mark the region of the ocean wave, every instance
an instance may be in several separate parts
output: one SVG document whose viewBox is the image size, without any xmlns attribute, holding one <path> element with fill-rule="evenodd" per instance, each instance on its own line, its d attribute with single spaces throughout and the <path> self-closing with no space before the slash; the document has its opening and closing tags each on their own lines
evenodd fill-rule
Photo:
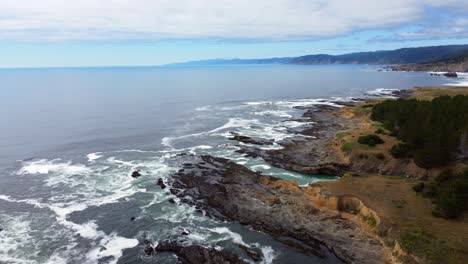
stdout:
<svg viewBox="0 0 468 264">
<path fill-rule="evenodd" d="M 444 85 L 453 86 L 459 86 L 468 87 L 468 73 L 459 73 L 457 72 L 458 77 L 456 78 L 451 78 L 452 82 L 446 84 Z"/>
<path fill-rule="evenodd" d="M 93 162 L 98 159 L 102 157 L 102 155 L 100 155 L 100 152 L 97 152 L 93 153 L 89 153 L 87 156 L 89 162 Z"/>
<path fill-rule="evenodd" d="M 8 196 L 2 195 L 0 199 L 10 202 L 29 204 L 41 208 L 47 208 L 55 213 L 57 223 L 84 238 L 94 241 L 99 241 L 100 246 L 91 250 L 87 255 L 89 259 L 90 263 L 97 263 L 100 258 L 107 257 L 112 257 L 112 260 L 108 263 L 117 263 L 118 259 L 122 256 L 124 249 L 134 247 L 138 244 L 138 240 L 121 237 L 113 233 L 106 235 L 103 231 L 99 230 L 97 225 L 93 220 L 80 224 L 78 224 L 68 220 L 67 218 L 71 213 L 85 210 L 89 205 L 78 203 L 70 204 L 66 206 L 57 204 L 53 204 L 43 203 L 37 200 L 26 199 L 22 200 L 15 199 Z M 16 230 L 15 235 L 19 234 L 23 235 L 24 232 Z M 35 259 L 32 255 L 28 260 Z M 0 246 L 2 243 L 2 239 L 0 236 Z M 32 261 L 30 262 L 23 262 L 26 263 L 37 263 Z M 61 258 L 55 257 L 56 261 Z M 15 220 L 10 222 L 17 222 L 17 218 Z M 20 239 L 25 239 L 22 235 Z M 104 204 L 102 200 L 100 204 Z M 105 247 L 105 251 L 101 249 Z M 24 255 L 23 251 L 20 255 Z M 0 250 L 0 256 L 2 254 Z M 27 231 L 30 232 L 29 228 Z"/>
<path fill-rule="evenodd" d="M 85 165 L 79 164 L 73 164 L 69 161 L 67 162 L 63 162 L 59 159 L 50 160 L 44 159 L 39 160 L 23 161 L 23 166 L 15 173 L 18 175 L 37 174 L 60 173 L 68 175 L 81 174 L 88 173 L 92 172 Z"/>
<path fill-rule="evenodd" d="M 251 106 L 269 105 L 271 105 L 274 103 L 271 101 L 254 101 L 250 102 L 244 102 L 243 104 Z"/>
<path fill-rule="evenodd" d="M 31 236 L 32 229 L 31 228 L 31 220 L 27 215 L 23 214 L 24 215 L 17 215 L 13 216 L 7 215 L 0 215 L 0 225 L 4 230 L 0 232 L 0 263 L 32 264 L 37 263 L 34 259 L 39 252 L 39 248 Z M 17 249 L 27 249 L 27 251 L 20 250 Z"/>
<path fill-rule="evenodd" d="M 262 111 L 254 112 L 255 115 L 266 116 L 274 116 L 284 118 L 290 118 L 294 117 L 292 115 L 287 112 L 289 111 L 283 110 L 266 110 Z"/>
<path fill-rule="evenodd" d="M 303 99 L 284 101 L 279 101 L 275 103 L 276 105 L 290 108 L 303 107 L 311 106 L 316 105 L 328 105 L 336 107 L 343 107 L 340 105 L 336 104 L 331 101 L 333 100 L 325 99 L 318 98 L 316 99 Z"/>
<path fill-rule="evenodd" d="M 366 95 L 380 97 L 394 97 L 395 92 L 398 92 L 399 90 L 400 89 L 382 88 L 379 88 L 369 91 L 366 92 Z"/>
<path fill-rule="evenodd" d="M 271 166 L 265 165 L 266 164 L 261 164 L 259 165 L 254 165 L 250 167 L 252 169 L 250 170 L 257 171 L 261 171 L 271 169 Z"/>
</svg>

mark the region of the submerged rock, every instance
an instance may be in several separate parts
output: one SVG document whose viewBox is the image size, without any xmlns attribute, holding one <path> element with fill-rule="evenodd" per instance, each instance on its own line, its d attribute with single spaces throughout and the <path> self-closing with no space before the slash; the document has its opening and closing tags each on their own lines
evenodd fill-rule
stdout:
<svg viewBox="0 0 468 264">
<path fill-rule="evenodd" d="M 148 255 L 153 255 L 155 252 L 154 248 L 151 246 L 147 246 L 144 250 L 145 254 Z"/>
<path fill-rule="evenodd" d="M 185 246 L 179 244 L 175 242 L 169 242 L 165 241 L 167 242 L 162 242 L 157 245 L 154 250 L 157 252 L 170 252 L 175 253 L 181 263 L 188 264 L 198 264 L 202 263 L 207 264 L 244 264 L 246 263 L 237 256 L 229 252 L 222 250 L 220 251 L 213 248 L 209 248 L 197 245 L 193 245 Z"/>
<path fill-rule="evenodd" d="M 252 260 L 257 262 L 262 260 L 263 259 L 263 255 L 260 250 L 255 250 L 244 245 L 238 245 Z"/>
<path fill-rule="evenodd" d="M 141 175 L 139 171 L 133 171 L 131 175 L 131 177 L 136 178 L 140 177 Z"/>
<path fill-rule="evenodd" d="M 162 178 L 159 178 L 157 182 L 157 185 L 161 187 L 161 189 L 165 189 L 167 187 Z"/>
</svg>

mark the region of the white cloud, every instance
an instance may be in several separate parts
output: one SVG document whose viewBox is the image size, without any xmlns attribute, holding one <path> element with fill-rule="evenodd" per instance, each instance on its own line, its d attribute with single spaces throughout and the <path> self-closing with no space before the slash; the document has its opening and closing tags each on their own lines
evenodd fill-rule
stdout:
<svg viewBox="0 0 468 264">
<path fill-rule="evenodd" d="M 424 18 L 424 11 L 426 7 L 445 8 L 452 10 L 468 10 L 468 2 L 464 0 L 447 0 L 442 2 L 433 0 L 397 0 L 385 1 L 363 0 L 192 0 L 13 0 L 0 0 L 0 39 L 44 41 L 119 39 L 136 39 L 151 40 L 177 38 L 188 39 L 211 38 L 234 39 L 285 40 L 326 37 L 348 33 L 355 30 L 389 27 L 420 21 Z"/>
</svg>

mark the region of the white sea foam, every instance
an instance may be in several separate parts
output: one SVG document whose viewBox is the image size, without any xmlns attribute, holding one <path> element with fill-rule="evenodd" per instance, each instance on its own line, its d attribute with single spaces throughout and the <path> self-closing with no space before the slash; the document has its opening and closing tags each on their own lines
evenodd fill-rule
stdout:
<svg viewBox="0 0 468 264">
<path fill-rule="evenodd" d="M 123 250 L 128 248 L 132 248 L 138 245 L 138 239 L 130 239 L 118 236 L 114 233 L 103 237 L 100 242 L 100 247 L 93 248 L 87 255 L 87 259 L 93 263 L 97 263 L 99 259 L 107 257 L 112 257 L 112 260 L 106 262 L 110 264 L 115 264 L 122 255 L 123 254 Z"/>
<path fill-rule="evenodd" d="M 205 111 L 210 110 L 211 106 L 209 105 L 205 106 L 203 106 L 195 108 L 195 111 Z"/>
<path fill-rule="evenodd" d="M 8 202 L 25 203 L 40 208 L 48 208 L 55 214 L 56 222 L 67 231 L 99 244 L 101 248 L 88 256 L 96 258 L 88 263 L 97 263 L 99 258 L 113 256 L 111 263 L 115 263 L 122 254 L 123 249 L 134 246 L 139 242 L 135 239 L 120 237 L 115 234 L 108 235 L 99 230 L 99 226 L 93 220 L 80 224 L 67 220 L 71 213 L 85 210 L 91 206 L 99 206 L 116 202 L 122 199 L 129 197 L 138 192 L 146 192 L 146 189 L 137 187 L 133 178 L 128 176 L 128 172 L 137 167 L 161 177 L 166 177 L 171 168 L 162 162 L 164 158 L 154 159 L 147 161 L 127 161 L 111 157 L 89 167 L 59 160 L 37 160 L 21 162 L 22 167 L 16 173 L 20 175 L 40 173 L 49 174 L 45 182 L 48 187 L 60 186 L 66 193 L 55 194 L 45 202 L 38 199 L 17 199 L 4 195 L 0 195 L 0 199 Z M 60 256 L 56 256 L 55 261 L 60 262 Z"/>
<path fill-rule="evenodd" d="M 273 262 L 277 255 L 274 251 L 270 246 L 262 246 L 261 249 L 262 253 L 264 257 L 264 258 L 261 263 L 265 264 L 269 264 L 273 263 Z"/>
<path fill-rule="evenodd" d="M 221 234 L 226 236 L 230 239 L 235 243 L 241 245 L 248 246 L 249 248 L 249 245 L 244 242 L 241 235 L 230 230 L 229 228 L 225 227 L 216 227 L 214 228 L 208 229 L 216 233 Z"/>
<path fill-rule="evenodd" d="M 117 261 L 122 255 L 123 249 L 134 247 L 138 244 L 138 239 L 131 239 L 120 237 L 115 234 L 106 235 L 103 231 L 98 230 L 97 224 L 92 220 L 82 224 L 78 224 L 68 220 L 67 217 L 71 213 L 84 210 L 89 206 L 84 204 L 71 204 L 68 206 L 61 206 L 41 203 L 40 201 L 25 199 L 27 200 L 17 200 L 3 194 L 0 198 L 1 199 L 11 202 L 24 203 L 30 204 L 42 208 L 48 208 L 56 214 L 56 222 L 84 238 L 95 241 L 100 241 L 100 246 L 107 249 L 101 251 L 101 248 L 95 248 L 88 253 L 88 257 L 91 263 L 97 263 L 100 258 L 112 256 L 113 258 L 110 263 L 117 263 Z M 111 200 L 101 201 L 101 205 L 106 202 L 111 202 Z M 0 245 L 3 243 L 0 237 Z M 0 258 L 2 253 L 0 250 Z"/>
<path fill-rule="evenodd" d="M 287 112 L 289 111 L 281 110 L 266 110 L 262 111 L 254 112 L 255 115 L 266 116 L 274 116 L 284 118 L 292 118 L 292 115 Z"/>
<path fill-rule="evenodd" d="M 468 73 L 457 73 L 458 77 L 459 78 L 452 78 L 451 80 L 452 82 L 446 84 L 446 85 L 453 86 L 461 86 L 468 87 Z"/>
<path fill-rule="evenodd" d="M 307 122 L 291 121 L 283 121 L 282 124 L 287 127 L 290 128 L 295 128 L 304 126 L 308 126 L 315 123 L 316 122 Z"/>
<path fill-rule="evenodd" d="M 370 91 L 367 91 L 366 94 L 371 96 L 386 97 L 393 97 L 393 96 L 395 92 L 399 91 L 399 89 L 382 88 L 378 88 Z"/>
<path fill-rule="evenodd" d="M 90 173 L 90 169 L 85 166 L 81 164 L 73 164 L 69 161 L 67 162 L 63 162 L 59 159 L 51 160 L 43 159 L 38 160 L 28 161 L 22 161 L 23 165 L 21 169 L 17 171 L 17 175 L 36 174 L 46 174 L 54 172 L 69 175 L 81 174 L 86 173 Z"/>
<path fill-rule="evenodd" d="M 279 101 L 275 103 L 276 105 L 291 108 L 299 107 L 303 107 L 317 105 L 328 105 L 336 107 L 341 107 L 343 106 L 334 103 L 329 100 L 321 99 L 302 99 L 298 100 L 284 101 Z"/>
<path fill-rule="evenodd" d="M 39 252 L 36 244 L 31 235 L 31 222 L 26 215 L 18 215 L 12 216 L 4 215 L 0 215 L 0 226 L 5 229 L 0 232 L 0 263 L 32 264 L 37 263 L 34 259 Z M 19 250 L 17 249 L 27 249 L 27 251 Z"/>
<path fill-rule="evenodd" d="M 252 102 L 245 102 L 244 104 L 253 106 L 266 105 L 270 105 L 274 103 L 270 101 L 254 101 Z"/>
<path fill-rule="evenodd" d="M 97 153 L 91 153 L 87 155 L 87 157 L 89 162 L 93 162 L 98 159 L 102 157 L 102 155 L 100 155 L 100 152 L 95 152 Z"/>
<path fill-rule="evenodd" d="M 271 167 L 267 165 L 261 164 L 259 165 L 257 165 L 251 166 L 251 169 L 255 171 L 262 170 L 266 170 L 271 169 Z"/>
</svg>

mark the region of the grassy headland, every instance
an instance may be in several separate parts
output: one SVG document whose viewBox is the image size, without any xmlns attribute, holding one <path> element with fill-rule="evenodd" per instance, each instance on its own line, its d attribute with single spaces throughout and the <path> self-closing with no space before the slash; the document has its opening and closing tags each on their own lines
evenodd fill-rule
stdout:
<svg viewBox="0 0 468 264">
<path fill-rule="evenodd" d="M 468 108 L 466 104 L 468 100 L 468 87 L 460 88 L 431 87 L 431 88 L 414 88 L 409 99 L 385 101 L 381 99 L 367 101 L 354 107 L 345 107 L 337 113 L 344 118 L 353 119 L 355 127 L 337 134 L 333 143 L 334 148 L 349 165 L 351 171 L 335 182 L 323 182 L 316 185 L 322 194 L 329 197 L 353 197 L 359 200 L 378 215 L 378 221 L 361 218 L 389 247 L 394 248 L 393 258 L 404 263 L 468 263 L 468 205 L 467 201 L 468 189 L 468 174 L 466 170 L 468 166 L 466 157 L 455 156 L 430 166 L 415 161 L 415 156 L 403 156 L 395 155 L 395 147 L 403 143 L 408 144 L 408 136 L 400 134 L 416 132 L 415 137 L 422 135 L 443 135 L 437 139 L 430 139 L 438 146 L 447 146 L 450 154 L 463 152 L 460 139 L 468 125 Z M 408 149 L 413 153 L 427 146 L 413 143 Z M 378 118 L 371 116 L 385 108 L 388 119 L 381 114 Z M 444 134 L 456 132 L 453 138 L 460 145 L 450 145 L 451 135 Z M 413 123 L 406 126 L 403 122 L 414 117 Z M 447 126 L 440 130 L 434 129 L 430 125 Z M 429 154 L 436 154 L 440 150 L 429 148 Z M 389 114 L 393 110 L 395 115 Z M 408 118 L 401 120 L 397 118 Z"/>
</svg>

